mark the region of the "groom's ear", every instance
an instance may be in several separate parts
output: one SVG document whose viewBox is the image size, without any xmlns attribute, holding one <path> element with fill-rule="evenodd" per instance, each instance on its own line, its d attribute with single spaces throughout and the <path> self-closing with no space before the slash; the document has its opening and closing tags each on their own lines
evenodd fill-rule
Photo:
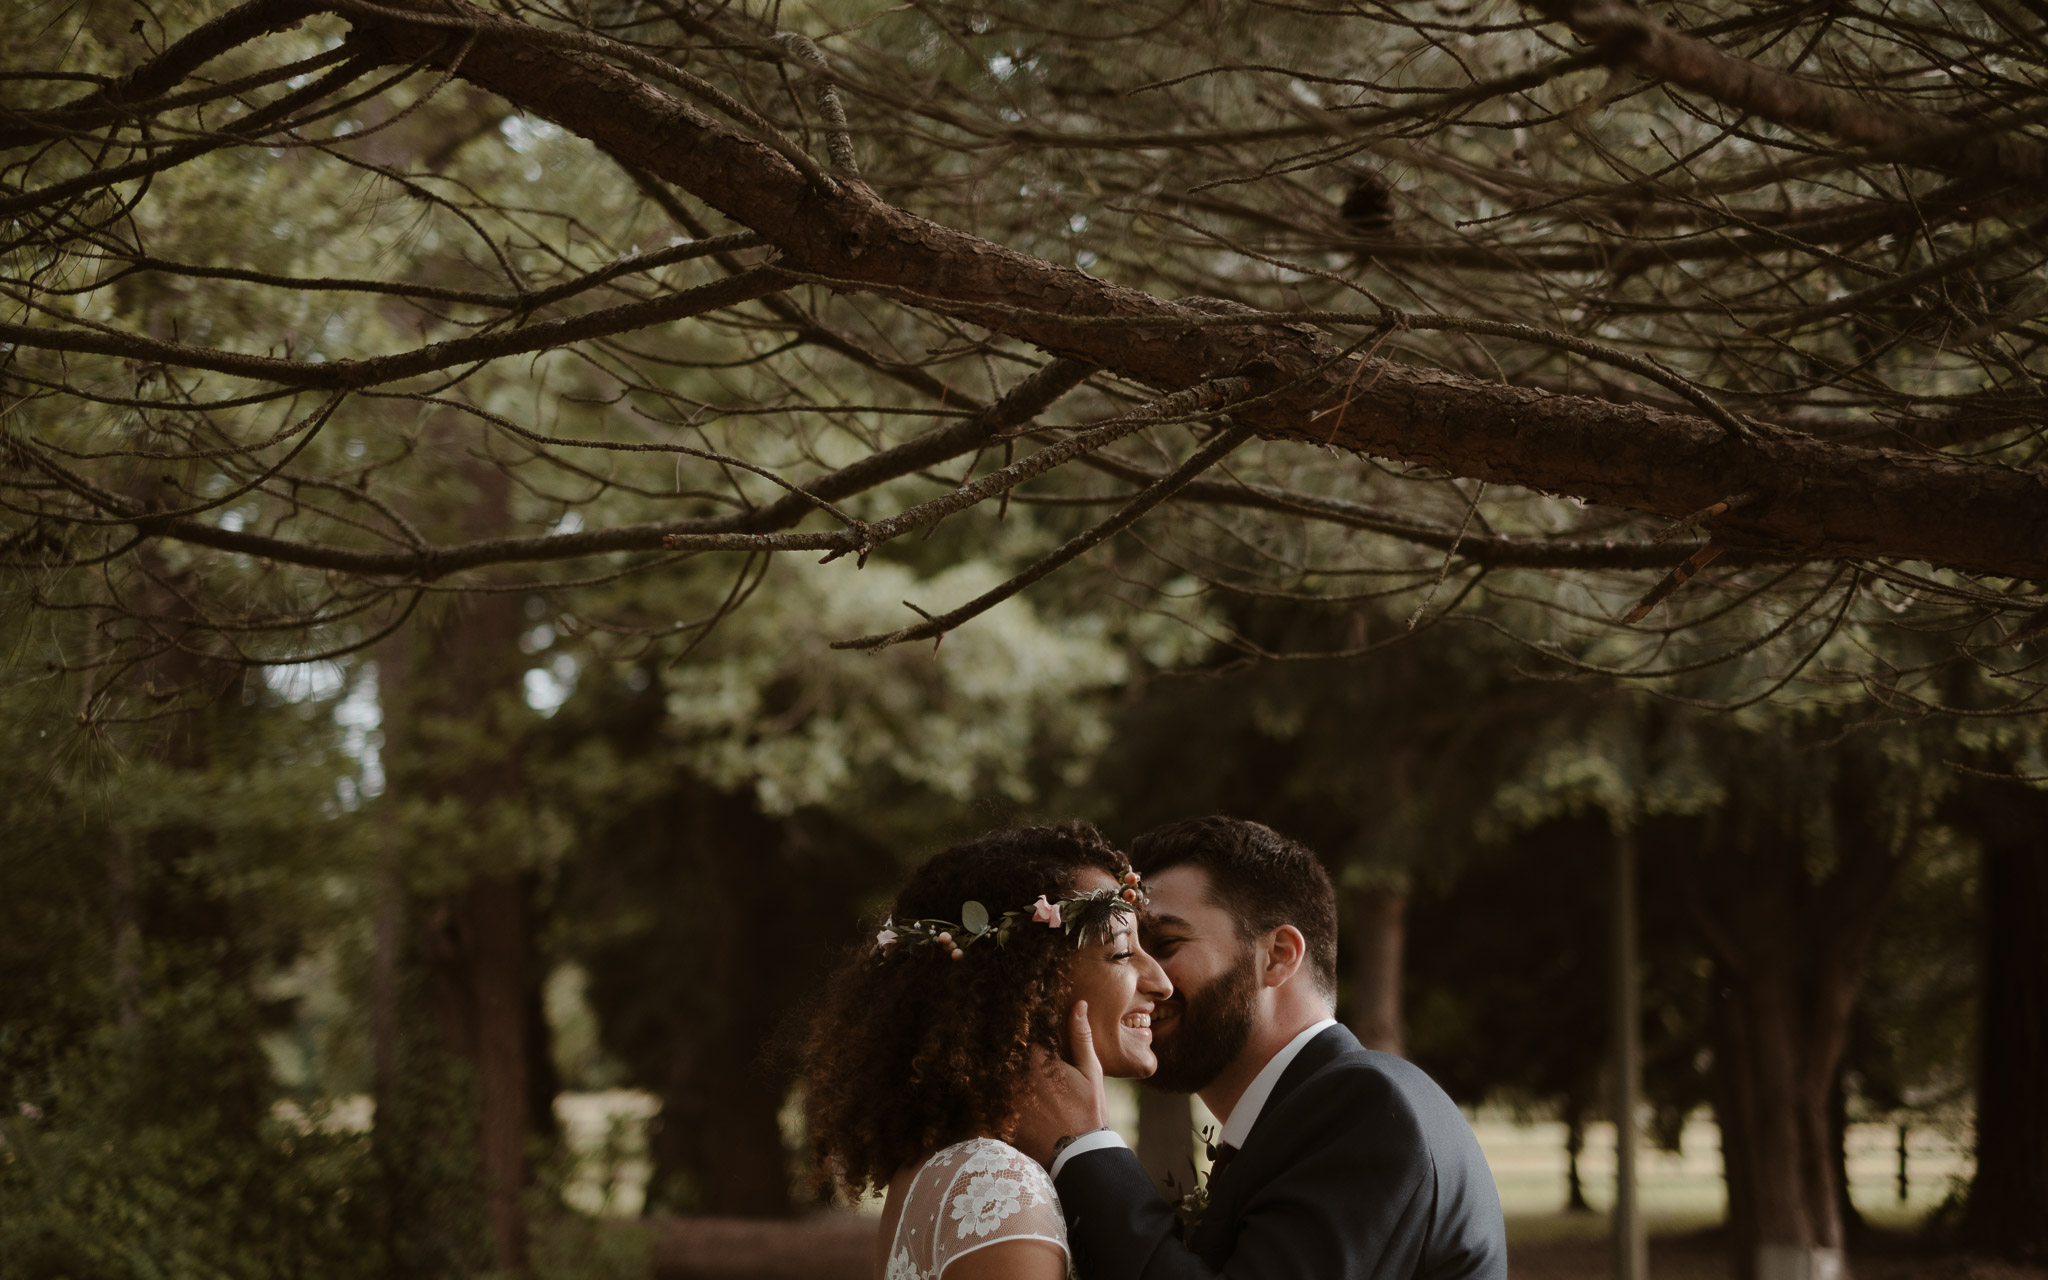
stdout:
<svg viewBox="0 0 2048 1280">
<path fill-rule="evenodd" d="M 1307 944 L 1304 936 L 1298 928 L 1290 924 L 1284 924 L 1277 927 L 1267 935 L 1262 948 L 1261 986 L 1278 987 L 1292 980 L 1301 969 L 1306 957 Z"/>
</svg>

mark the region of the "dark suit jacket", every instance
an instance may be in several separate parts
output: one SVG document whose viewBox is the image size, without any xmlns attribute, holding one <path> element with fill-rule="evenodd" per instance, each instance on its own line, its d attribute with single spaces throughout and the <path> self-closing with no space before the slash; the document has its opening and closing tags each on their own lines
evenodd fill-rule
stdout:
<svg viewBox="0 0 2048 1280">
<path fill-rule="evenodd" d="M 1131 1151 L 1115 1148 L 1086 1152 L 1068 1161 L 1056 1182 L 1081 1280 L 1430 1280 L 1506 1280 L 1507 1267 L 1503 1220 L 1494 1181 L 1471 1129 L 1454 1104 L 1424 1072 L 1399 1057 L 1363 1048 L 1347 1029 L 1335 1025 L 1308 1042 L 1282 1075 L 1241 1149 L 1211 1186 L 1208 1208 L 1184 1243 L 1180 1221 Z"/>
</svg>

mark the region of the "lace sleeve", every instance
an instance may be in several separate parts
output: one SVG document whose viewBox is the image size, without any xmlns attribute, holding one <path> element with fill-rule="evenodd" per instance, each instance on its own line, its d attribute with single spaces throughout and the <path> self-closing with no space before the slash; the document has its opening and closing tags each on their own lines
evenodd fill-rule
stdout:
<svg viewBox="0 0 2048 1280">
<path fill-rule="evenodd" d="M 933 1254 L 933 1276 L 941 1276 L 951 1261 L 992 1244 L 1014 1240 L 1040 1240 L 1055 1245 L 1066 1255 L 1067 1243 L 1063 1214 L 1053 1185 L 1041 1165 L 1005 1143 L 983 1139 L 965 1145 L 945 1184 L 944 1201 L 939 1207 Z"/>
</svg>

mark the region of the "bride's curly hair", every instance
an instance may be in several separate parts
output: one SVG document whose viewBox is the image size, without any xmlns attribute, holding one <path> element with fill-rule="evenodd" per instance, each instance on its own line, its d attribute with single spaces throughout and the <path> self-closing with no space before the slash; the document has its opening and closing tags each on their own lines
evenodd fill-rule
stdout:
<svg viewBox="0 0 2048 1280">
<path fill-rule="evenodd" d="M 807 1119 L 814 1191 L 836 1177 L 853 1193 L 885 1187 L 896 1171 L 947 1145 L 976 1135 L 1011 1138 L 1033 1046 L 1058 1051 L 1070 1002 L 1067 963 L 1075 948 L 1061 930 L 1023 928 L 1000 946 L 991 939 L 968 949 L 957 962 L 939 945 L 899 945 L 882 954 L 870 935 L 854 947 L 835 973 L 806 1045 Z M 994 915 L 1078 890 L 1082 872 L 1095 868 L 1117 879 L 1129 870 L 1129 860 L 1088 823 L 1008 828 L 944 850 L 919 868 L 895 898 L 891 918 L 960 920 L 962 903 L 978 900 Z"/>
</svg>

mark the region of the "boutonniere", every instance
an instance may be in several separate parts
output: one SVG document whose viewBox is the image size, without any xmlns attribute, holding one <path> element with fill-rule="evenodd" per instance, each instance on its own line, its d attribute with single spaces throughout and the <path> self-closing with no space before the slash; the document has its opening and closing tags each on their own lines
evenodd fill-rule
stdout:
<svg viewBox="0 0 2048 1280">
<path fill-rule="evenodd" d="M 1182 1238 L 1187 1239 L 1196 1231 L 1209 1205 L 1211 1173 L 1207 1170 L 1193 1171 L 1193 1183 L 1186 1191 L 1180 1191 L 1173 1174 L 1167 1174 L 1165 1180 L 1173 1210 L 1183 1225 Z M 1200 1134 L 1212 1162 L 1216 1149 L 1214 1127 L 1204 1127 Z"/>
</svg>

